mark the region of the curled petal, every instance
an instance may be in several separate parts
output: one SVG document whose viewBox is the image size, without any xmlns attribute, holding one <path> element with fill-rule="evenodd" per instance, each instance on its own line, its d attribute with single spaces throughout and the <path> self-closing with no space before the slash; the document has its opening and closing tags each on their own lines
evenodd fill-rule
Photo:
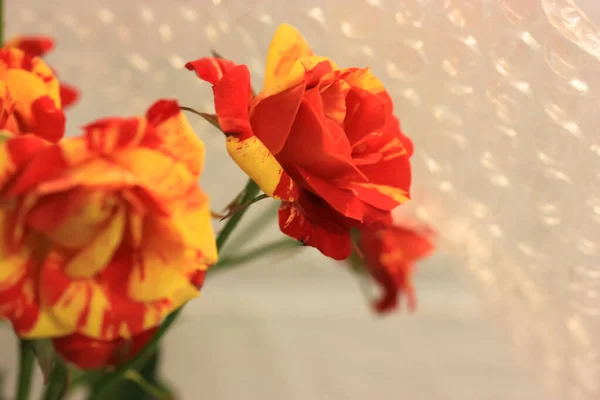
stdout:
<svg viewBox="0 0 600 400">
<path fill-rule="evenodd" d="M 220 81 L 227 72 L 236 66 L 235 63 L 226 59 L 214 57 L 207 57 L 186 63 L 185 67 L 189 70 L 194 71 L 199 78 L 212 84 L 215 85 Z"/>
<path fill-rule="evenodd" d="M 5 47 L 13 47 L 19 49 L 29 56 L 34 57 L 40 57 L 48 52 L 53 49 L 55 43 L 53 39 L 49 37 L 39 35 L 41 36 L 23 36 L 15 38 L 9 41 L 4 44 Z"/>
</svg>

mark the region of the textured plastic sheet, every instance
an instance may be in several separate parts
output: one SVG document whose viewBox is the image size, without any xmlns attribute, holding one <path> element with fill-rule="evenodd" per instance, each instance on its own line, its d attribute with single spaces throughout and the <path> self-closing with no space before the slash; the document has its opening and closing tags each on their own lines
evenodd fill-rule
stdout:
<svg viewBox="0 0 600 400">
<path fill-rule="evenodd" d="M 257 83 L 261 80 L 263 60 L 270 36 L 279 22 L 286 21 L 299 27 L 317 52 L 334 58 L 341 65 L 370 66 L 389 87 L 405 130 L 416 143 L 413 211 L 436 227 L 444 239 L 444 249 L 455 255 L 465 270 L 481 284 L 481 295 L 499 308 L 516 347 L 532 358 L 553 398 L 579 400 L 600 398 L 600 270 L 599 266 L 600 202 L 600 113 L 600 4 L 595 0 L 308 0 L 304 1 L 208 0 L 198 1 L 102 0 L 6 1 L 9 33 L 44 33 L 58 38 L 59 49 L 48 60 L 69 83 L 77 84 L 83 92 L 82 102 L 70 112 L 69 131 L 98 116 L 140 114 L 155 97 L 178 97 L 184 104 L 208 111 L 212 108 L 209 89 L 183 68 L 184 62 L 208 54 L 209 48 L 250 66 Z M 203 177 L 215 204 L 224 204 L 243 180 L 231 164 Z M 209 163 L 225 156 L 220 136 L 201 125 L 199 131 L 209 145 Z"/>
</svg>

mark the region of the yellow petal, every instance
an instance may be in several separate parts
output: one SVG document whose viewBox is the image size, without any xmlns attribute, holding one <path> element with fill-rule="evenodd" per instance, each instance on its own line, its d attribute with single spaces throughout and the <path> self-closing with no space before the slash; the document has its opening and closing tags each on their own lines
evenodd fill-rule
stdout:
<svg viewBox="0 0 600 400">
<path fill-rule="evenodd" d="M 279 83 L 282 77 L 287 77 L 290 73 L 295 63 L 300 57 L 312 55 L 312 51 L 300 32 L 288 24 L 281 24 L 278 28 L 273 37 L 268 51 L 266 65 L 263 90 L 270 87 L 275 86 Z"/>
<path fill-rule="evenodd" d="M 105 227 L 97 233 L 94 239 L 90 242 L 69 261 L 65 267 L 66 274 L 72 278 L 91 277 L 102 270 L 105 266 L 112 258 L 114 253 L 121 242 L 125 231 L 126 215 L 125 207 L 121 206 L 111 217 Z"/>
<path fill-rule="evenodd" d="M 157 150 L 161 151 L 177 160 L 181 162 L 197 177 L 201 176 L 205 155 L 205 145 L 196 135 L 183 112 L 181 111 L 163 121 L 156 126 L 157 134 L 162 142 L 157 146 Z"/>
<path fill-rule="evenodd" d="M 377 94 L 385 91 L 385 87 L 381 81 L 373 75 L 369 68 L 362 69 L 354 68 L 350 68 L 348 69 L 342 70 L 343 79 L 351 86 L 355 86 L 372 93 Z"/>
<path fill-rule="evenodd" d="M 15 251 L 11 251 L 10 247 L 11 247 L 7 240 L 9 236 L 7 230 L 10 229 L 10 211 L 0 211 L 0 231 L 2 234 L 2 240 L 0 240 L 0 291 L 2 291 L 12 287 L 24 276 L 27 271 L 27 262 L 30 256 L 26 246 L 21 246 L 21 248 Z"/>
<path fill-rule="evenodd" d="M 273 155 L 257 137 L 253 136 L 241 140 L 233 135 L 227 136 L 226 147 L 228 152 L 237 165 L 256 183 L 267 196 L 287 201 L 292 200 L 295 196 L 293 189 L 294 184 L 284 172 L 282 167 Z M 282 183 L 288 187 L 281 191 L 281 185 Z"/>
<path fill-rule="evenodd" d="M 291 66 L 287 73 L 278 76 L 272 80 L 268 86 L 265 84 L 262 91 L 252 100 L 254 105 L 263 99 L 282 92 L 300 83 L 305 79 L 306 71 L 313 69 L 318 64 L 321 62 L 328 62 L 331 66 L 333 72 L 338 69 L 337 64 L 330 59 L 322 56 L 311 55 L 299 57 Z"/>
<path fill-rule="evenodd" d="M 19 336 L 25 339 L 35 339 L 53 337 L 62 336 L 73 333 L 73 327 L 64 325 L 56 321 L 56 320 L 48 310 L 41 310 L 32 329 L 26 332 L 19 332 Z"/>
<path fill-rule="evenodd" d="M 161 249 L 154 248 L 152 249 L 145 249 L 142 256 L 143 261 L 135 265 L 129 281 L 128 292 L 132 299 L 143 302 L 149 302 L 159 300 L 163 298 L 168 298 L 174 308 L 199 295 L 199 290 L 190 282 L 188 277 L 172 267 L 171 263 L 182 262 L 184 261 L 183 257 L 173 257 L 173 254 L 169 254 L 170 259 L 165 259 L 165 255 L 161 251 Z"/>
<path fill-rule="evenodd" d="M 173 204 L 172 224 L 179 233 L 184 244 L 197 253 L 202 257 L 199 261 L 207 265 L 214 265 L 217 261 L 217 252 L 216 243 L 211 221 L 211 212 L 208 197 L 198 189 L 194 193 L 190 195 L 190 198 L 182 207 L 177 204 Z"/>
<path fill-rule="evenodd" d="M 374 189 L 400 203 L 404 203 L 410 199 L 407 192 L 399 188 L 394 187 L 390 186 L 371 183 L 357 183 L 357 185 L 370 189 Z"/>
<path fill-rule="evenodd" d="M 136 179 L 136 183 L 145 187 L 158 194 L 165 199 L 177 198 L 188 191 L 191 187 L 197 183 L 197 176 L 192 173 L 185 164 L 163 154 L 158 151 L 146 148 L 133 148 L 120 151 L 110 156 L 119 166 L 131 174 Z"/>
</svg>

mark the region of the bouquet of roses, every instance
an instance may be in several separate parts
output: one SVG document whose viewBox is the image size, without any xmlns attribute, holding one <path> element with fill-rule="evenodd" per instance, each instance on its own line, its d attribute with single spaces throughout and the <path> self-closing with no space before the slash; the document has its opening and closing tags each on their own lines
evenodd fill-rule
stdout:
<svg viewBox="0 0 600 400">
<path fill-rule="evenodd" d="M 393 219 L 393 210 L 410 199 L 412 143 L 400 128 L 389 93 L 368 68 L 343 68 L 327 57 L 315 55 L 298 30 L 284 23 L 277 29 L 268 50 L 264 82 L 260 91 L 252 88 L 249 69 L 216 54 L 189 62 L 185 66 L 213 88 L 215 113 L 206 113 L 172 99 L 158 99 L 140 117 L 99 119 L 84 126 L 80 135 L 65 137 L 65 108 L 77 99 L 77 91 L 59 82 L 55 73 L 40 57 L 54 46 L 50 38 L 26 37 L 6 42 L 0 51 L 0 133 L 0 317 L 10 323 L 20 340 L 20 361 L 16 400 L 28 399 L 35 359 L 46 377 L 44 399 L 61 399 L 74 387 L 86 385 L 90 399 L 172 398 L 171 393 L 154 374 L 159 342 L 187 302 L 198 296 L 207 274 L 286 248 L 314 247 L 326 257 L 344 261 L 352 271 L 379 284 L 383 295 L 372 300 L 375 311 L 386 312 L 395 309 L 400 295 L 405 294 L 410 310 L 416 306 L 411 279 L 414 262 L 432 252 L 432 230 L 413 221 Z M 204 165 L 205 147 L 185 117 L 204 119 L 221 132 L 230 158 L 249 176 L 248 182 L 223 213 L 211 212 L 209 197 L 198 184 L 201 175 L 212 170 Z M 218 254 L 254 202 L 278 201 L 278 223 L 285 239 L 219 260 Z"/>
</svg>

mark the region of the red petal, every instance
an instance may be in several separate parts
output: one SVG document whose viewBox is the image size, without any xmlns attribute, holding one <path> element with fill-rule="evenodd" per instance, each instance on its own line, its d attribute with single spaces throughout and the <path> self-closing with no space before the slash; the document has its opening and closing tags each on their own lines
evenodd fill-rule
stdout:
<svg viewBox="0 0 600 400">
<path fill-rule="evenodd" d="M 53 146 L 45 149 L 36 154 L 31 160 L 19 173 L 11 183 L 6 192 L 7 195 L 18 195 L 30 190 L 37 185 L 42 182 L 59 174 L 67 166 L 59 147 Z"/>
<path fill-rule="evenodd" d="M 34 134 L 52 142 L 57 142 L 64 136 L 66 124 L 66 119 L 63 111 L 55 106 L 55 104 L 51 98 L 46 95 L 35 100 L 31 105 L 32 114 L 36 122 Z"/>
<path fill-rule="evenodd" d="M 346 217 L 354 219 L 362 222 L 365 214 L 364 205 L 360 197 L 353 192 L 337 185 L 334 182 L 321 179 L 317 176 L 308 174 L 304 169 L 297 167 L 296 168 L 303 178 L 307 186 L 311 188 L 315 193 L 330 205 L 334 209 Z"/>
<path fill-rule="evenodd" d="M 351 253 L 351 243 L 349 229 L 340 221 L 334 220 L 337 213 L 328 207 L 319 203 L 320 200 L 309 194 L 303 193 L 298 202 L 292 203 L 282 202 L 279 212 L 279 223 L 281 231 L 285 234 L 302 242 L 306 245 L 314 247 L 326 256 L 330 257 L 337 260 L 342 260 L 348 258 Z"/>
<path fill-rule="evenodd" d="M 344 179 L 351 180 L 366 181 L 361 175 L 360 171 L 353 165 L 350 155 L 350 148 L 344 133 L 336 123 L 323 116 L 322 111 L 312 105 L 309 100 L 304 100 L 300 106 L 293 126 L 282 152 L 278 155 L 278 159 L 285 168 L 299 166 L 305 169 L 308 174 L 315 175 L 325 180 Z"/>
<path fill-rule="evenodd" d="M 78 334 L 73 334 L 68 336 L 53 339 L 55 351 L 61 355 L 66 361 L 70 362 L 83 369 L 96 369 L 104 367 L 110 364 L 119 345 L 122 340 L 105 341 L 97 340 Z"/>
<path fill-rule="evenodd" d="M 12 47 L 18 48 L 28 55 L 32 57 L 39 57 L 44 55 L 54 47 L 54 41 L 52 38 L 45 36 L 24 36 L 15 39 L 6 44 L 7 46 Z"/>
<path fill-rule="evenodd" d="M 254 133 L 274 155 L 277 155 L 282 149 L 289 135 L 304 94 L 306 84 L 302 82 L 272 96 L 262 99 L 254 106 L 250 120 Z"/>
<path fill-rule="evenodd" d="M 248 110 L 250 99 L 250 74 L 248 68 L 244 65 L 240 65 L 231 69 L 214 87 L 214 95 L 215 107 L 219 120 L 220 126 L 223 132 L 233 134 L 242 139 L 253 135 L 249 119 L 249 114 Z"/>
<path fill-rule="evenodd" d="M 189 70 L 194 70 L 197 76 L 201 79 L 215 85 L 222 79 L 225 74 L 237 65 L 233 62 L 222 58 L 209 58 L 207 57 L 186 63 L 185 67 Z"/>
<path fill-rule="evenodd" d="M 364 138 L 371 136 L 375 133 L 381 131 L 386 121 L 387 116 L 385 102 L 378 96 L 361 89 L 354 87 L 347 93 L 346 102 L 346 106 L 348 111 L 344 123 L 344 129 L 347 134 L 349 140 L 353 147 L 360 142 L 364 142 Z"/>
<path fill-rule="evenodd" d="M 75 104 L 79 98 L 79 91 L 74 87 L 70 85 L 61 82 L 60 87 L 60 93 L 61 103 L 63 108 L 67 108 Z"/>
<path fill-rule="evenodd" d="M 6 143 L 12 161 L 17 169 L 18 169 L 28 162 L 37 152 L 47 147 L 47 143 L 39 137 L 34 135 L 24 135 L 9 139 Z"/>
</svg>

